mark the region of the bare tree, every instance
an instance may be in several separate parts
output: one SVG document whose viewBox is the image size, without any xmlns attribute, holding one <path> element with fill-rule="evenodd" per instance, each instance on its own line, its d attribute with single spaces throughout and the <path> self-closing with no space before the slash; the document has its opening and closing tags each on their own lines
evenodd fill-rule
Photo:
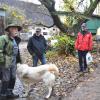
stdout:
<svg viewBox="0 0 100 100">
<path fill-rule="evenodd" d="M 55 25 L 63 32 L 67 32 L 68 31 L 68 27 L 65 25 L 63 24 L 65 23 L 62 23 L 59 17 L 59 14 L 56 13 L 58 13 L 55 8 L 55 1 L 53 0 L 39 0 L 41 3 L 42 4 L 47 8 L 51 15 L 53 19 L 54 23 L 54 25 Z M 90 17 L 91 17 L 94 11 L 97 6 L 97 5 L 100 1 L 100 0 L 93 0 L 95 1 L 91 0 L 90 0 L 90 4 L 88 8 L 87 7 L 86 11 L 84 11 L 83 15 L 87 17 L 87 16 Z M 87 18 L 83 17 L 79 19 L 76 25 L 74 25 L 72 29 L 73 29 L 74 32 L 77 32 L 79 30 L 80 26 L 80 24 L 86 20 L 86 19 Z M 76 13 L 76 14 L 79 12 L 75 12 L 73 14 L 73 11 L 69 13 L 72 13 L 71 16 L 74 16 L 75 14 Z M 63 14 L 68 15 L 68 12 L 64 12 Z M 83 0 L 80 1 L 83 2 Z"/>
</svg>

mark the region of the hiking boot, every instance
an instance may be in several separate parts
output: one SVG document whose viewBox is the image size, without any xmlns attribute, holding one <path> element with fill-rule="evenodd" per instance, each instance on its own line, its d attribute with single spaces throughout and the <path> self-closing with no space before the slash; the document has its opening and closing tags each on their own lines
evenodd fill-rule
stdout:
<svg viewBox="0 0 100 100">
<path fill-rule="evenodd" d="M 83 69 L 85 70 L 82 72 L 87 73 L 90 71 L 88 69 Z"/>
<path fill-rule="evenodd" d="M 76 72 L 80 73 L 84 71 L 83 70 L 79 70 Z"/>
<path fill-rule="evenodd" d="M 7 97 L 4 95 L 0 95 L 0 100 L 7 100 Z"/>
</svg>

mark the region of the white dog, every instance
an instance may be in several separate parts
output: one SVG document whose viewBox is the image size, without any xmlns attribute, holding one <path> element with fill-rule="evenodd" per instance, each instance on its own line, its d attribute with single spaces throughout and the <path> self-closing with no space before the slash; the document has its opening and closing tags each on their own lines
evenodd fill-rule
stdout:
<svg viewBox="0 0 100 100">
<path fill-rule="evenodd" d="M 55 76 L 58 75 L 59 75 L 59 71 L 55 64 L 49 64 L 41 65 L 37 67 L 31 67 L 26 64 L 18 64 L 17 67 L 17 73 L 20 79 L 22 80 L 23 84 L 27 91 L 26 92 L 23 96 L 24 97 L 28 96 L 30 90 L 30 86 L 40 81 L 43 81 L 46 86 L 47 86 L 49 91 L 47 95 L 46 94 L 46 98 L 49 98 L 52 92 L 52 88 L 54 84 L 55 80 Z"/>
</svg>

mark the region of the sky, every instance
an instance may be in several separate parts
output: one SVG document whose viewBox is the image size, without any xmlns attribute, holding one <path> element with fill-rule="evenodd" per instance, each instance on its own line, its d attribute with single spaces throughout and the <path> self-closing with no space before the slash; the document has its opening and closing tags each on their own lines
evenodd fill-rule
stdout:
<svg viewBox="0 0 100 100">
<path fill-rule="evenodd" d="M 61 7 L 62 5 L 63 7 L 64 2 L 63 4 L 63 0 L 54 0 L 56 1 L 56 5 L 55 6 L 56 10 L 62 10 Z M 35 4 L 39 4 L 40 6 L 41 2 L 40 4 L 39 0 L 23 0 L 21 1 L 33 2 Z M 83 12 L 84 11 L 84 7 L 83 6 L 79 7 L 80 10 L 79 11 Z M 84 0 L 83 4 L 85 4 L 86 5 L 88 0 Z M 80 0 L 77 1 L 79 2 Z M 77 7 L 77 2 L 76 5 Z"/>
<path fill-rule="evenodd" d="M 62 0 L 55 0 L 56 2 L 55 8 L 58 10 L 59 10 L 59 6 L 63 5 L 63 4 Z M 33 2 L 35 4 L 39 4 L 40 6 L 41 2 L 40 4 L 39 0 L 20 0 L 22 1 Z"/>
<path fill-rule="evenodd" d="M 63 0 L 54 0 L 56 1 L 56 5 L 55 6 L 56 10 L 61 10 L 60 6 L 63 6 Z M 77 9 L 76 10 L 80 11 L 78 12 L 83 12 L 84 11 L 84 5 L 89 5 L 89 0 L 84 0 L 83 5 L 83 6 L 81 6 Z M 39 0 L 20 0 L 22 1 L 33 2 L 35 4 L 39 4 L 40 6 L 41 2 L 40 4 Z M 96 9 L 94 13 L 96 14 L 100 14 L 100 12 L 97 8 L 97 11 Z M 81 0 L 79 0 L 79 1 L 80 1 Z M 77 4 L 76 3 L 76 5 L 77 5 Z"/>
</svg>

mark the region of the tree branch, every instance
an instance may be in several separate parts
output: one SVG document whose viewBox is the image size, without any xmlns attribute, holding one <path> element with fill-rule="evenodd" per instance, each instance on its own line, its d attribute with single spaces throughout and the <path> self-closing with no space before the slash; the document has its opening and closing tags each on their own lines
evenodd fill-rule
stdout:
<svg viewBox="0 0 100 100">
<path fill-rule="evenodd" d="M 86 15 L 91 16 L 93 13 L 95 9 L 100 1 L 100 0 L 94 0 L 94 2 L 91 2 L 90 6 L 89 7 L 84 13 Z"/>
<path fill-rule="evenodd" d="M 65 32 L 67 32 L 67 28 L 68 30 L 67 26 L 64 25 L 61 21 L 58 15 L 56 15 L 50 12 L 56 12 L 55 7 L 55 1 L 53 0 L 39 0 L 41 3 L 42 4 L 47 8 L 50 13 L 52 18 L 53 18 L 54 24 L 55 25 L 62 31 Z"/>
<path fill-rule="evenodd" d="M 50 12 L 55 15 L 57 15 L 61 16 L 59 15 L 64 16 L 75 16 L 79 17 L 80 15 L 81 18 L 90 19 L 91 17 L 87 15 L 86 17 L 83 13 L 77 12 L 71 12 L 61 11 L 57 11 L 55 12 Z"/>
<path fill-rule="evenodd" d="M 55 10 L 55 1 L 53 0 L 39 0 L 41 3 L 42 4 L 47 8 L 50 13 L 52 18 L 53 18 L 54 24 L 55 25 L 63 32 L 67 32 L 68 28 L 68 27 L 64 25 L 61 21 L 59 17 L 59 14 L 55 14 L 55 13 L 59 13 Z M 83 14 L 80 15 L 84 18 L 79 19 L 76 25 L 73 26 L 73 31 L 75 32 L 79 31 L 80 27 L 81 24 L 86 20 L 85 15 L 87 17 L 91 17 L 94 11 L 97 6 L 97 5 L 100 1 L 100 0 L 94 0 L 93 3 L 92 1 L 90 5 Z M 67 12 L 64 14 L 66 15 L 69 13 Z M 77 12 L 76 13 L 77 15 Z"/>
<path fill-rule="evenodd" d="M 90 0 L 90 3 L 93 3 L 93 0 Z"/>
<path fill-rule="evenodd" d="M 89 7 L 84 13 L 85 16 L 90 16 L 91 17 L 95 9 L 100 1 L 100 0 L 93 0 L 95 1 L 91 3 Z M 76 25 L 73 26 L 73 31 L 76 33 L 79 31 L 81 24 L 85 21 L 87 20 L 84 18 L 83 19 L 79 19 Z"/>
</svg>

